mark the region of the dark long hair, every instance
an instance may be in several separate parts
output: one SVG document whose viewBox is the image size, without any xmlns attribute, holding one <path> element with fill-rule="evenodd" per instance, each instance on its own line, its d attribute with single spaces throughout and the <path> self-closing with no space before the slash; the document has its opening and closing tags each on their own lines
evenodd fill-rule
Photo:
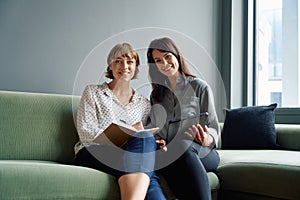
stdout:
<svg viewBox="0 0 300 200">
<path fill-rule="evenodd" d="M 187 76 L 197 77 L 191 73 L 186 63 L 185 62 L 184 58 L 179 49 L 176 45 L 174 41 L 167 37 L 163 37 L 163 38 L 156 39 L 151 42 L 148 49 L 147 53 L 147 57 L 149 68 L 149 73 L 151 81 L 153 91 L 152 94 L 153 97 L 160 97 L 160 95 L 163 95 L 166 89 L 165 84 L 166 81 L 169 82 L 168 78 L 159 71 L 154 61 L 152 53 L 155 49 L 162 52 L 166 52 L 171 53 L 177 58 L 179 65 L 179 72 L 184 74 Z"/>
</svg>

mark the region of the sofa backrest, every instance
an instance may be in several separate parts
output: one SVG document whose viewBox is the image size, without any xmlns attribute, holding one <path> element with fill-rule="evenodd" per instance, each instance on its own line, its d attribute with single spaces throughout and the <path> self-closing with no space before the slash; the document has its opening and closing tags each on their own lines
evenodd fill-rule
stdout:
<svg viewBox="0 0 300 200">
<path fill-rule="evenodd" d="M 72 101 L 77 102 L 81 98 L 64 95 L 58 95 L 34 93 L 12 92 L 0 91 L 0 160 L 38 160 L 55 161 L 65 163 L 70 163 L 74 157 L 73 145 L 78 141 L 78 135 L 74 123 L 72 109 Z"/>
<path fill-rule="evenodd" d="M 0 91 L 0 160 L 38 160 L 55 161 L 63 163 L 70 163 L 74 157 L 74 153 L 73 149 L 74 145 L 78 140 L 78 135 L 74 124 L 73 113 L 73 109 L 76 113 L 77 106 L 80 99 L 80 96 L 61 95 L 34 93 Z M 289 150 L 300 150 L 300 125 L 282 124 L 276 124 L 277 140 L 281 148 Z M 224 125 L 220 123 L 221 130 Z M 219 148 L 221 148 L 221 142 L 219 141 Z M 72 102 L 74 105 L 72 110 L 72 104 Z"/>
</svg>

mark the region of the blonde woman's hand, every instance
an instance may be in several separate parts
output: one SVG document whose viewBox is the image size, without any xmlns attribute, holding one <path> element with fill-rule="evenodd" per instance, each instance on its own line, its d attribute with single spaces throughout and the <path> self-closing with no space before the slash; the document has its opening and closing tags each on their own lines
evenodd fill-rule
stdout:
<svg viewBox="0 0 300 200">
<path fill-rule="evenodd" d="M 158 139 L 160 140 L 156 140 L 156 143 L 158 147 L 164 151 L 167 151 L 166 141 L 162 139 Z"/>
<path fill-rule="evenodd" d="M 139 130 L 144 130 L 144 129 L 143 125 L 141 121 L 137 122 L 136 124 L 132 125 L 135 129 L 141 131 Z"/>
</svg>

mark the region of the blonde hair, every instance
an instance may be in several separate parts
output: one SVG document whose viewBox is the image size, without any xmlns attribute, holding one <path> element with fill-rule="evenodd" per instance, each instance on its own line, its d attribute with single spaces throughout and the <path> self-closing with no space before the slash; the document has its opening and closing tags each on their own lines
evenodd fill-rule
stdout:
<svg viewBox="0 0 300 200">
<path fill-rule="evenodd" d="M 136 62 L 136 68 L 135 73 L 132 79 L 136 79 L 139 71 L 138 68 L 140 62 L 138 54 L 134 48 L 128 43 L 118 43 L 120 44 L 116 44 L 110 51 L 107 58 L 107 63 L 108 65 L 107 70 L 105 74 L 105 77 L 112 79 L 114 79 L 113 75 L 112 70 L 109 69 L 110 64 L 116 59 L 119 57 L 121 57 L 134 58 Z"/>
</svg>

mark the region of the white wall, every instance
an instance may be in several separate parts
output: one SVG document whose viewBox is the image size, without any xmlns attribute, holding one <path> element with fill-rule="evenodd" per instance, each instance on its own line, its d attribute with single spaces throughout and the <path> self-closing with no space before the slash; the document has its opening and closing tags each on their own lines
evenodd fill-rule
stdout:
<svg viewBox="0 0 300 200">
<path fill-rule="evenodd" d="M 184 1 L 166 0 L 162 1 L 158 0 L 147 1 L 135 0 L 63 0 L 0 0 L 0 7 L 0 90 L 7 90 L 52 93 L 72 94 L 76 74 L 87 55 L 100 43 L 112 36 L 124 31 L 145 27 L 160 27 L 177 31 L 191 38 L 205 49 L 215 63 L 218 58 L 218 20 L 219 16 L 218 9 L 218 0 L 192 0 Z"/>
</svg>

